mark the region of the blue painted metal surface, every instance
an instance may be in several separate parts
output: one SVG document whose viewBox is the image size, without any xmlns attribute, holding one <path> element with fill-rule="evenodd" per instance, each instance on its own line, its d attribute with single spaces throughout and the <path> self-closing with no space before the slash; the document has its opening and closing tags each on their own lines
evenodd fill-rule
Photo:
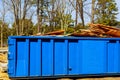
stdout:
<svg viewBox="0 0 120 80">
<path fill-rule="evenodd" d="M 53 76 L 57 76 L 76 75 L 80 75 L 103 74 L 116 73 L 120 73 L 120 38 L 100 38 L 80 37 L 61 37 L 43 36 L 10 36 L 8 40 L 9 47 L 8 54 L 8 72 L 10 77 L 43 77 L 48 76 L 46 77 Z"/>
<path fill-rule="evenodd" d="M 42 66 L 40 65 L 42 65 L 41 62 L 42 61 L 41 58 L 41 49 L 42 51 L 41 44 L 41 40 L 39 39 L 31 39 L 29 45 L 30 43 L 29 47 L 30 45 L 29 49 L 29 53 L 30 51 L 29 56 L 29 76 L 41 76 L 42 69 L 41 71 Z"/>
</svg>

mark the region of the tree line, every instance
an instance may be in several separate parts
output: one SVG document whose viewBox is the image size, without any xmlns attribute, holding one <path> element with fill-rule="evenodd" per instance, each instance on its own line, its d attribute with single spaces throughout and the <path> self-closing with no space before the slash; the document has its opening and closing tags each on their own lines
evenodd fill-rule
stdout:
<svg viewBox="0 0 120 80">
<path fill-rule="evenodd" d="M 89 18 L 90 20 L 89 24 L 90 23 L 99 23 L 112 26 L 119 26 L 120 24 L 120 22 L 115 19 L 117 18 L 116 16 L 118 13 L 118 8 L 117 8 L 115 0 L 0 0 L 1 5 L 0 14 L 0 26 L 1 24 L 0 31 L 1 35 L 0 39 L 1 45 L 2 46 L 7 43 L 7 40 L 8 36 L 15 35 L 33 35 L 37 33 L 44 33 L 56 30 L 65 30 L 67 34 L 68 33 L 75 31 L 81 28 L 87 28 L 86 21 L 86 15 L 88 20 Z M 9 21 L 11 20 L 12 22 Z M 11 23 L 11 27 L 10 25 Z"/>
</svg>

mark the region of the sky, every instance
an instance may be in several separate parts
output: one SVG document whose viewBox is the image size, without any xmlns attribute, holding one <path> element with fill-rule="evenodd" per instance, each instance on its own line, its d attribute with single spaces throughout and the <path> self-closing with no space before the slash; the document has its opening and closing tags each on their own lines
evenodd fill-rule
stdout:
<svg viewBox="0 0 120 80">
<path fill-rule="evenodd" d="M 118 11 L 117 20 L 120 21 L 120 0 L 116 0 L 117 6 L 118 7 Z"/>
<path fill-rule="evenodd" d="M 117 5 L 116 5 L 118 9 L 117 20 L 120 21 L 120 0 L 115 0 Z M 85 19 L 85 24 L 89 23 L 90 22 L 90 19 L 89 16 L 86 15 L 84 15 L 84 19 Z M 91 12 L 90 10 L 89 7 L 91 7 L 91 6 L 89 6 L 84 9 L 90 13 Z M 88 0 L 89 1 L 89 0 Z M 90 1 L 91 1 L 91 0 Z"/>
<path fill-rule="evenodd" d="M 120 21 L 120 0 L 115 0 L 117 4 L 118 10 L 117 20 Z M 9 14 L 8 13 L 6 20 L 6 22 L 10 24 L 13 23 L 14 18 L 13 17 L 9 17 L 13 15 Z M 85 15 L 84 16 L 85 22 L 86 24 L 90 22 L 90 20 L 89 16 Z M 32 20 L 34 23 L 34 24 L 37 23 L 37 17 L 35 15 Z M 88 6 L 84 9 L 90 13 L 91 12 L 89 7 L 91 6 Z M 73 15 L 72 18 L 75 19 L 75 15 L 74 17 L 75 13 L 75 10 L 72 14 Z M 0 11 L 2 9 L 1 0 L 0 2 Z M 80 19 L 79 22 L 81 22 Z M 92 0 L 87 0 L 90 1 Z"/>
</svg>

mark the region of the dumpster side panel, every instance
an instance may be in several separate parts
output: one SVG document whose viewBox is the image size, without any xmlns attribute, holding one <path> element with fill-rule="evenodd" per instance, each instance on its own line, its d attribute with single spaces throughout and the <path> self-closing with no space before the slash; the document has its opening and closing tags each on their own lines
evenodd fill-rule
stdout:
<svg viewBox="0 0 120 80">
<path fill-rule="evenodd" d="M 16 60 L 17 60 L 16 63 L 16 76 L 23 77 L 24 76 L 28 76 L 29 72 L 29 39 L 18 39 L 17 42 L 17 47 Z"/>
<path fill-rule="evenodd" d="M 16 63 L 15 65 L 16 61 L 16 39 L 13 39 L 9 38 L 8 41 L 8 47 L 9 45 L 8 50 L 8 72 L 9 76 L 14 77 L 17 75 L 15 74 L 16 72 L 15 68 L 16 70 Z"/>
<path fill-rule="evenodd" d="M 106 66 L 107 62 L 107 58 L 106 60 L 107 56 L 106 54 L 107 54 L 106 48 L 107 50 L 106 43 L 107 42 L 101 41 L 89 40 L 85 40 L 83 41 L 82 42 L 82 54 L 83 52 L 82 57 L 82 74 L 93 74 L 106 73 L 107 69 L 107 64 Z"/>
<path fill-rule="evenodd" d="M 42 66 L 42 76 L 53 76 L 53 40 L 47 39 L 43 40 L 42 41 L 42 64 L 41 62 Z"/>
<path fill-rule="evenodd" d="M 67 73 L 68 69 L 68 65 L 67 67 L 68 59 L 67 60 L 68 57 L 67 53 L 68 41 L 66 40 L 55 40 L 55 44 L 54 51 L 55 49 L 54 54 L 55 58 L 54 56 L 55 60 L 54 58 L 54 75 L 67 75 L 68 71 Z"/>
<path fill-rule="evenodd" d="M 33 76 L 41 76 L 42 69 L 41 68 L 41 64 L 42 66 L 41 61 L 42 61 L 41 58 L 41 39 L 31 39 L 30 42 L 30 58 L 29 62 L 30 60 L 29 64 L 28 64 L 30 69 L 29 70 L 30 74 L 28 75 Z"/>
<path fill-rule="evenodd" d="M 70 40 L 69 43 L 69 75 L 77 75 L 81 74 L 82 70 L 82 53 L 83 55 L 82 51 L 82 47 L 81 40 Z"/>
<path fill-rule="evenodd" d="M 115 41 L 109 41 L 108 44 L 108 72 L 111 73 L 118 73 L 120 69 L 120 53 L 119 55 L 120 50 L 118 49 L 120 49 L 120 45 L 119 41 L 113 40 Z"/>
</svg>

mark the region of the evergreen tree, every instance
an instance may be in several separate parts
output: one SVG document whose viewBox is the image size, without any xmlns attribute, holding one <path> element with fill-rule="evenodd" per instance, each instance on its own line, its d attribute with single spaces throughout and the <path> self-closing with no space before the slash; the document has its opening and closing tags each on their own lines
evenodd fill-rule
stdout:
<svg viewBox="0 0 120 80">
<path fill-rule="evenodd" d="M 111 25 L 112 26 L 116 25 L 117 21 L 116 22 L 116 17 L 118 10 L 118 8 L 116 6 L 115 0 L 97 0 L 97 4 L 96 7 L 97 5 L 96 9 L 95 13 L 96 11 L 95 15 L 97 19 L 96 21 L 97 23 L 101 23 L 107 25 Z"/>
</svg>

